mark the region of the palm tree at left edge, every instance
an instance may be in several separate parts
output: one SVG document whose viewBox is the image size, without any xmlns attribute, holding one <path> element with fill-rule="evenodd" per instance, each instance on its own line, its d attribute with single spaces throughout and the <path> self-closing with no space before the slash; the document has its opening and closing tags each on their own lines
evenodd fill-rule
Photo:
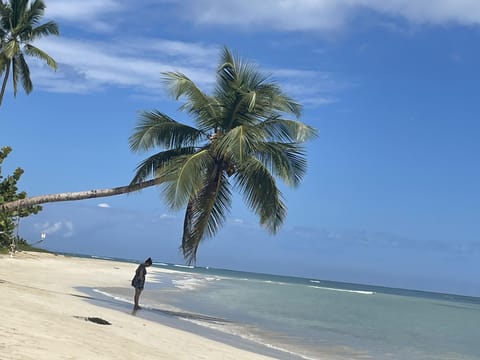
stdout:
<svg viewBox="0 0 480 360">
<path fill-rule="evenodd" d="M 41 24 L 39 22 L 44 14 L 46 6 L 43 0 L 36 0 L 31 2 L 28 0 L 9 0 L 6 2 L 0 2 L 0 74 L 3 74 L 3 80 L 0 92 L 0 106 L 1 106 L 6 88 L 7 82 L 11 71 L 12 75 L 14 97 L 17 93 L 18 83 L 21 80 L 22 86 L 28 95 L 32 90 L 33 86 L 30 76 L 30 69 L 25 59 L 25 55 L 32 56 L 41 59 L 51 68 L 57 70 L 57 64 L 55 60 L 44 51 L 32 45 L 32 42 L 42 37 L 52 35 L 59 35 L 59 30 L 58 26 L 55 22 L 51 21 Z"/>
</svg>

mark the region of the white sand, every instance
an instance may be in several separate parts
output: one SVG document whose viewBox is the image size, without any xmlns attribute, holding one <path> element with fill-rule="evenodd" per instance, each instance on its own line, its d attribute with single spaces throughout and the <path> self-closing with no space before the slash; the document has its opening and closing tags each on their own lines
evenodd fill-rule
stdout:
<svg viewBox="0 0 480 360">
<path fill-rule="evenodd" d="M 136 264 L 68 257 L 58 255 L 27 252 L 16 253 L 13 258 L 7 255 L 0 255 L 0 358 L 8 360 L 97 359 L 214 359 L 270 359 L 267 357 L 249 352 L 193 334 L 152 322 L 120 311 L 96 306 L 83 299 L 72 294 L 82 295 L 74 287 L 98 287 L 121 286 L 128 284 L 136 268 Z M 97 317 L 108 321 L 112 325 L 100 325 L 83 319 L 87 317 Z"/>
</svg>

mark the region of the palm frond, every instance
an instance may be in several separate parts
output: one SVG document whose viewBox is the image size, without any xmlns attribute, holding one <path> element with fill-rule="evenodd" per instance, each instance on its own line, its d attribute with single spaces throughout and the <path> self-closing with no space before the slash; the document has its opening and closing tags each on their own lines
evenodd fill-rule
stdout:
<svg viewBox="0 0 480 360">
<path fill-rule="evenodd" d="M 28 7 L 29 0 L 9 0 L 7 4 L 11 9 L 11 13 L 10 17 L 11 27 L 15 28 L 22 22 L 25 17 L 25 12 L 27 11 Z"/>
<path fill-rule="evenodd" d="M 292 114 L 297 118 L 299 118 L 301 114 L 302 108 L 296 101 L 285 95 L 277 84 L 273 82 L 263 83 L 249 91 L 246 100 L 250 97 L 255 96 L 254 101 L 250 102 L 247 110 L 250 116 L 255 116 L 260 122 L 270 117 L 279 115 L 284 113 L 287 114 Z"/>
<path fill-rule="evenodd" d="M 51 35 L 60 35 L 60 31 L 57 23 L 53 21 L 49 21 L 49 22 L 43 24 L 31 30 L 31 41 L 32 41 L 39 38 Z"/>
<path fill-rule="evenodd" d="M 236 77 L 237 60 L 228 48 L 225 46 L 222 50 L 221 56 L 220 57 L 220 61 L 219 65 L 217 69 L 217 74 L 219 77 L 219 79 L 228 83 L 235 81 Z"/>
<path fill-rule="evenodd" d="M 279 85 L 272 81 L 261 85 L 257 91 L 263 94 L 263 102 L 265 107 L 270 110 L 271 113 L 279 112 L 292 114 L 299 118 L 302 113 L 302 105 L 292 98 L 285 94 Z"/>
<path fill-rule="evenodd" d="M 170 150 L 160 152 L 153 155 L 149 157 L 143 161 L 137 166 L 135 175 L 130 184 L 131 185 L 143 182 L 149 178 L 157 177 L 160 169 L 168 164 L 172 162 L 172 160 L 180 156 L 193 154 L 195 152 L 195 148 L 191 147 L 186 147 L 184 148 L 177 148 Z"/>
<path fill-rule="evenodd" d="M 12 8 L 2 1 L 1 3 L 0 1 L 0 20 L 1 28 L 5 30 L 5 31 L 9 31 L 11 29 L 10 20 L 12 13 Z"/>
<path fill-rule="evenodd" d="M 162 192 L 169 207 L 173 209 L 178 209 L 186 204 L 191 199 L 192 195 L 197 193 L 203 186 L 204 182 L 203 179 L 207 170 L 212 167 L 214 161 L 207 148 L 190 155 L 180 156 L 173 159 L 168 165 L 158 169 L 157 176 L 161 177 L 166 179 Z"/>
<path fill-rule="evenodd" d="M 256 152 L 255 156 L 260 160 L 269 171 L 279 178 L 283 180 L 285 184 L 294 187 L 298 186 L 300 182 L 303 178 L 306 172 L 307 168 L 306 154 L 304 149 L 295 143 L 264 142 L 256 146 Z"/>
<path fill-rule="evenodd" d="M 250 89 L 255 89 L 267 80 L 270 75 L 265 74 L 259 70 L 256 64 L 246 61 L 240 57 L 232 54 L 228 48 L 224 47 L 221 56 L 220 63 L 217 69 L 217 74 L 220 81 L 220 85 L 226 86 L 226 90 L 232 87 L 238 90 L 242 89 L 247 92 Z"/>
<path fill-rule="evenodd" d="M 5 17 L 6 12 L 8 8 L 4 2 L 2 1 L 0 1 L 0 20 L 4 15 Z"/>
<path fill-rule="evenodd" d="M 189 264 L 195 263 L 197 251 L 200 243 L 203 239 L 214 236 L 225 222 L 227 214 L 231 207 L 231 194 L 228 181 L 219 165 L 214 163 L 214 167 L 208 171 L 208 175 L 204 187 L 190 199 L 186 209 L 184 224 L 184 229 L 182 239 L 182 248 L 183 254 Z"/>
<path fill-rule="evenodd" d="M 179 72 L 165 72 L 163 75 L 163 81 L 166 85 L 171 95 L 178 100 L 181 96 L 186 96 L 186 101 L 180 108 L 181 111 L 186 111 L 189 113 L 194 115 L 199 125 L 204 129 L 211 129 L 218 126 L 217 119 L 219 115 L 218 112 L 218 105 L 216 99 L 208 95 L 199 89 L 193 81 L 183 74 Z"/>
<path fill-rule="evenodd" d="M 17 73 L 22 83 L 22 85 L 26 93 L 29 94 L 33 89 L 33 85 L 30 76 L 30 71 L 28 65 L 25 60 L 24 56 L 20 52 L 20 54 L 16 56 L 14 60 L 14 64 L 16 64 L 16 67 Z"/>
<path fill-rule="evenodd" d="M 29 8 L 25 10 L 24 17 L 24 21 L 22 22 L 28 23 L 33 25 L 37 23 L 43 17 L 45 10 L 46 6 L 43 0 L 36 0 L 32 1 Z"/>
<path fill-rule="evenodd" d="M 318 133 L 316 129 L 299 121 L 295 120 L 282 119 L 279 115 L 272 116 L 257 126 L 268 134 L 269 139 L 288 142 L 298 142 L 302 143 L 317 137 Z"/>
<path fill-rule="evenodd" d="M 57 65 L 56 61 L 45 52 L 38 48 L 30 44 L 26 44 L 24 48 L 26 54 L 40 59 L 46 62 L 47 65 L 51 68 L 55 70 L 57 70 Z"/>
<path fill-rule="evenodd" d="M 201 139 L 206 139 L 207 135 L 198 129 L 182 124 L 174 120 L 167 115 L 158 111 L 143 111 L 139 117 L 139 122 L 129 140 L 130 147 L 132 151 L 147 151 L 157 147 L 163 147 L 168 149 L 196 145 Z"/>
<path fill-rule="evenodd" d="M 256 128 L 251 126 L 237 126 L 229 131 L 217 140 L 212 146 L 212 150 L 218 157 L 229 159 L 233 159 L 236 163 L 240 164 L 251 156 L 256 149 L 256 144 L 260 143 L 264 141 L 263 133 Z"/>
<path fill-rule="evenodd" d="M 217 71 L 218 76 L 215 94 L 219 101 L 224 107 L 224 129 L 230 129 L 243 124 L 254 124 L 262 121 L 270 117 L 285 113 L 292 114 L 298 118 L 300 117 L 302 110 L 302 106 L 296 101 L 284 93 L 279 85 L 274 81 L 270 79 L 270 75 L 264 73 L 258 70 L 257 66 L 251 64 L 233 56 L 228 49 L 224 49 L 219 67 Z"/>
<path fill-rule="evenodd" d="M 206 94 L 198 88 L 194 82 L 182 73 L 178 72 L 162 72 L 163 77 L 162 79 L 167 88 L 172 96 L 177 100 L 182 96 L 186 96 L 191 103 L 191 108 L 198 107 L 203 108 L 211 104 L 212 99 Z"/>
<path fill-rule="evenodd" d="M 12 80 L 14 93 L 14 97 L 16 97 L 18 85 L 19 78 L 20 76 L 18 68 L 18 62 L 15 57 L 11 60 L 12 76 Z"/>
<path fill-rule="evenodd" d="M 11 40 L 4 43 L 3 43 L 2 47 L 2 51 L 3 55 L 8 59 L 11 59 L 15 57 L 20 51 L 20 47 L 19 43 L 13 40 Z"/>
<path fill-rule="evenodd" d="M 1 76 L 6 69 L 6 67 L 9 62 L 9 61 L 4 54 L 0 52 L 0 74 Z"/>
<path fill-rule="evenodd" d="M 242 193 L 246 204 L 260 217 L 260 224 L 266 227 L 273 235 L 283 223 L 286 216 L 286 207 L 282 199 L 282 195 L 276 184 L 275 179 L 265 166 L 258 159 L 252 158 L 244 163 L 238 169 L 235 175 L 235 185 Z"/>
<path fill-rule="evenodd" d="M 234 57 L 228 49 L 224 48 L 222 54 L 220 63 L 217 70 L 217 86 L 215 92 L 215 97 L 219 99 L 219 103 L 223 106 L 223 121 L 222 128 L 229 130 L 238 125 L 255 123 L 257 116 L 252 117 L 257 106 L 257 89 L 268 77 L 257 71 L 256 67 L 248 63 L 244 63 L 242 59 Z"/>
</svg>

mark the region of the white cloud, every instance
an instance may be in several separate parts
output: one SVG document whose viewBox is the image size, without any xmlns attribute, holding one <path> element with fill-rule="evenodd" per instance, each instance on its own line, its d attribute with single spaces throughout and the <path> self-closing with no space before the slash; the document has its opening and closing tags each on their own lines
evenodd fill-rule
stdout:
<svg viewBox="0 0 480 360">
<path fill-rule="evenodd" d="M 134 87 L 140 92 L 150 93 L 163 89 L 161 82 L 161 73 L 167 71 L 182 71 L 201 85 L 207 85 L 214 82 L 214 71 L 207 64 L 213 64 L 211 57 L 214 52 L 214 48 L 195 43 L 160 40 L 151 42 L 147 39 L 136 41 L 125 41 L 117 42 L 111 39 L 103 41 L 79 40 L 63 37 L 54 39 L 50 38 L 41 39 L 37 45 L 55 58 L 59 65 L 59 70 L 55 73 L 38 62 L 33 61 L 31 66 L 32 80 L 36 86 L 54 92 L 83 93 L 89 91 L 97 91 L 108 86 L 127 87 Z M 148 48 L 149 54 L 143 53 Z M 142 49 L 139 44 L 145 44 Z"/>
<path fill-rule="evenodd" d="M 107 203 L 101 203 L 97 205 L 98 207 L 103 208 L 110 208 L 111 206 Z"/>
<path fill-rule="evenodd" d="M 380 0 L 356 0 L 351 2 L 357 6 L 362 6 L 390 15 L 399 15 L 412 22 L 419 23 L 442 24 L 452 22 L 465 25 L 469 25 L 480 24 L 480 2 L 476 0 L 438 0 L 434 1 L 426 0 L 392 0 L 388 1 Z"/>
<path fill-rule="evenodd" d="M 336 31 L 345 27 L 357 17 L 362 11 L 367 10 L 394 17 L 400 17 L 410 22 L 422 24 L 435 24 L 456 23 L 466 25 L 480 25 L 480 1 L 476 0 L 306 0 L 228 0 L 228 7 L 224 1 L 214 0 L 142 0 L 135 2 L 127 0 L 86 0 L 79 2 L 68 0 L 50 0 L 47 4 L 46 16 L 62 24 L 82 26 L 83 31 L 115 32 L 126 22 L 132 22 L 138 19 L 165 19 L 164 16 L 183 20 L 201 25 L 213 25 L 241 28 L 248 30 L 313 31 L 324 32 Z M 134 12 L 138 15 L 134 18 L 128 18 Z"/>
<path fill-rule="evenodd" d="M 159 94 L 166 94 L 161 79 L 161 73 L 167 71 L 181 71 L 207 91 L 211 89 L 215 80 L 215 68 L 220 52 L 219 47 L 191 42 L 185 42 L 162 39 L 138 39 L 124 42 L 113 40 L 81 40 L 62 38 L 46 38 L 38 42 L 38 46 L 54 57 L 60 65 L 58 71 L 54 72 L 34 59 L 31 63 L 32 80 L 36 88 L 59 93 L 78 93 L 97 92 L 110 87 L 131 87 L 137 96 Z M 336 100 L 330 95 L 345 87 L 329 73 L 316 71 L 282 68 L 268 70 L 289 94 L 306 106 L 314 106 L 331 103 Z M 145 49 L 150 49 L 147 55 Z"/>
<path fill-rule="evenodd" d="M 72 237 L 74 233 L 74 224 L 70 221 L 60 221 L 52 223 L 48 222 L 39 224 L 39 222 L 33 226 L 40 232 L 49 235 L 57 234 L 66 238 L 68 237 Z"/>
<path fill-rule="evenodd" d="M 156 97 L 166 93 L 160 77 L 163 71 L 178 71 L 183 72 L 207 91 L 211 89 L 215 80 L 215 68 L 220 52 L 220 45 L 149 37 L 136 37 L 118 32 L 126 16 L 134 13 L 137 20 L 146 11 L 163 13 L 167 7 L 176 11 L 184 11 L 183 6 L 189 5 L 189 11 L 196 13 L 192 20 L 213 24 L 222 11 L 236 12 L 236 17 L 227 16 L 228 21 L 253 25 L 260 24 L 264 27 L 272 21 L 283 29 L 298 30 L 297 21 L 307 27 L 318 26 L 322 29 L 332 29 L 342 25 L 349 8 L 358 1 L 341 2 L 323 1 L 265 1 L 256 3 L 252 10 L 251 2 L 232 0 L 227 8 L 217 1 L 201 0 L 193 3 L 170 0 L 142 0 L 139 4 L 124 0 L 86 0 L 80 4 L 67 0 L 50 0 L 46 14 L 65 26 L 82 24 L 80 32 L 93 32 L 100 36 L 81 38 L 72 38 L 66 35 L 41 39 L 35 44 L 56 59 L 59 65 L 58 71 L 54 72 L 36 59 L 29 59 L 32 80 L 36 90 L 45 90 L 50 92 L 83 94 L 103 91 L 111 87 L 131 89 L 134 97 Z M 335 102 L 336 98 L 332 95 L 345 86 L 327 72 L 291 69 L 270 69 L 275 77 L 289 94 L 306 106 L 315 106 Z M 150 13 L 138 33 L 146 32 L 153 24 L 147 22 L 152 20 Z M 205 12 L 197 13 L 199 4 L 205 4 Z M 106 32 L 107 27 L 113 27 Z"/>
<path fill-rule="evenodd" d="M 178 216 L 165 213 L 164 213 L 160 215 L 160 219 L 175 219 L 179 218 Z"/>
<path fill-rule="evenodd" d="M 333 73 L 327 72 L 307 70 L 286 69 L 275 69 L 271 70 L 275 78 L 279 80 L 287 93 L 304 105 L 313 107 L 332 103 L 337 101 L 333 94 L 352 86 L 353 83 L 337 79 Z"/>
<path fill-rule="evenodd" d="M 118 0 L 84 0 L 81 2 L 77 2 L 69 0 L 49 0 L 47 4 L 46 13 L 49 17 L 60 19 L 66 19 L 74 21 L 78 21 L 80 19 L 88 19 L 95 18 L 101 15 L 113 12 L 120 11 L 122 7 Z"/>
<path fill-rule="evenodd" d="M 126 10 L 119 1 L 113 0 L 84 0 L 80 2 L 69 0 L 49 0 L 46 7 L 45 15 L 55 20 L 61 26 L 63 22 L 67 22 L 75 24 L 88 24 L 88 28 L 84 30 L 95 31 L 108 32 L 113 30 L 113 25 L 108 22 L 109 15 L 113 13 L 119 13 Z M 101 19 L 105 17 L 102 21 Z"/>
<path fill-rule="evenodd" d="M 72 222 L 68 221 L 66 221 L 65 223 L 64 221 L 65 232 L 63 236 L 65 237 L 69 237 L 73 236 L 74 232 L 74 227 Z"/>
<path fill-rule="evenodd" d="M 319 30 L 326 31 L 339 28 L 345 22 L 349 7 L 347 3 L 340 1 L 319 0 L 315 1 L 301 0 L 265 0 L 261 1 L 251 0 L 233 0 L 226 6 L 221 2 L 213 0 L 196 0 L 192 1 L 182 2 L 182 9 L 190 13 L 190 17 L 200 24 L 212 24 L 216 25 L 241 26 L 247 29 L 260 27 L 264 29 L 272 28 L 276 30 Z"/>
<path fill-rule="evenodd" d="M 396 17 L 401 17 L 410 22 L 425 24 L 442 24 L 452 22 L 465 25 L 480 24 L 480 2 L 476 0 L 340 0 L 264 0 L 260 2 L 256 0 L 230 0 L 227 7 L 223 2 L 215 0 L 183 0 L 177 2 L 179 13 L 199 24 L 243 27 L 244 29 L 294 31 L 311 31 L 326 32 L 338 30 L 346 26 L 359 13 L 363 10 L 368 10 Z"/>
</svg>

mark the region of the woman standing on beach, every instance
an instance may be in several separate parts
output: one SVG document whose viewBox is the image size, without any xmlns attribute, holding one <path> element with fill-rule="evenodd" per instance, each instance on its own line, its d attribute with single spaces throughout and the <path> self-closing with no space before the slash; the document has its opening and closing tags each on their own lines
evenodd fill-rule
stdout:
<svg viewBox="0 0 480 360">
<path fill-rule="evenodd" d="M 134 308 L 133 310 L 135 311 L 140 309 L 139 303 L 139 299 L 140 295 L 144 288 L 146 273 L 147 275 L 146 267 L 148 267 L 152 265 L 152 260 L 149 256 L 149 258 L 145 260 L 145 262 L 139 265 L 136 270 L 134 278 L 132 280 L 131 285 L 135 288 L 134 303 Z"/>
</svg>

